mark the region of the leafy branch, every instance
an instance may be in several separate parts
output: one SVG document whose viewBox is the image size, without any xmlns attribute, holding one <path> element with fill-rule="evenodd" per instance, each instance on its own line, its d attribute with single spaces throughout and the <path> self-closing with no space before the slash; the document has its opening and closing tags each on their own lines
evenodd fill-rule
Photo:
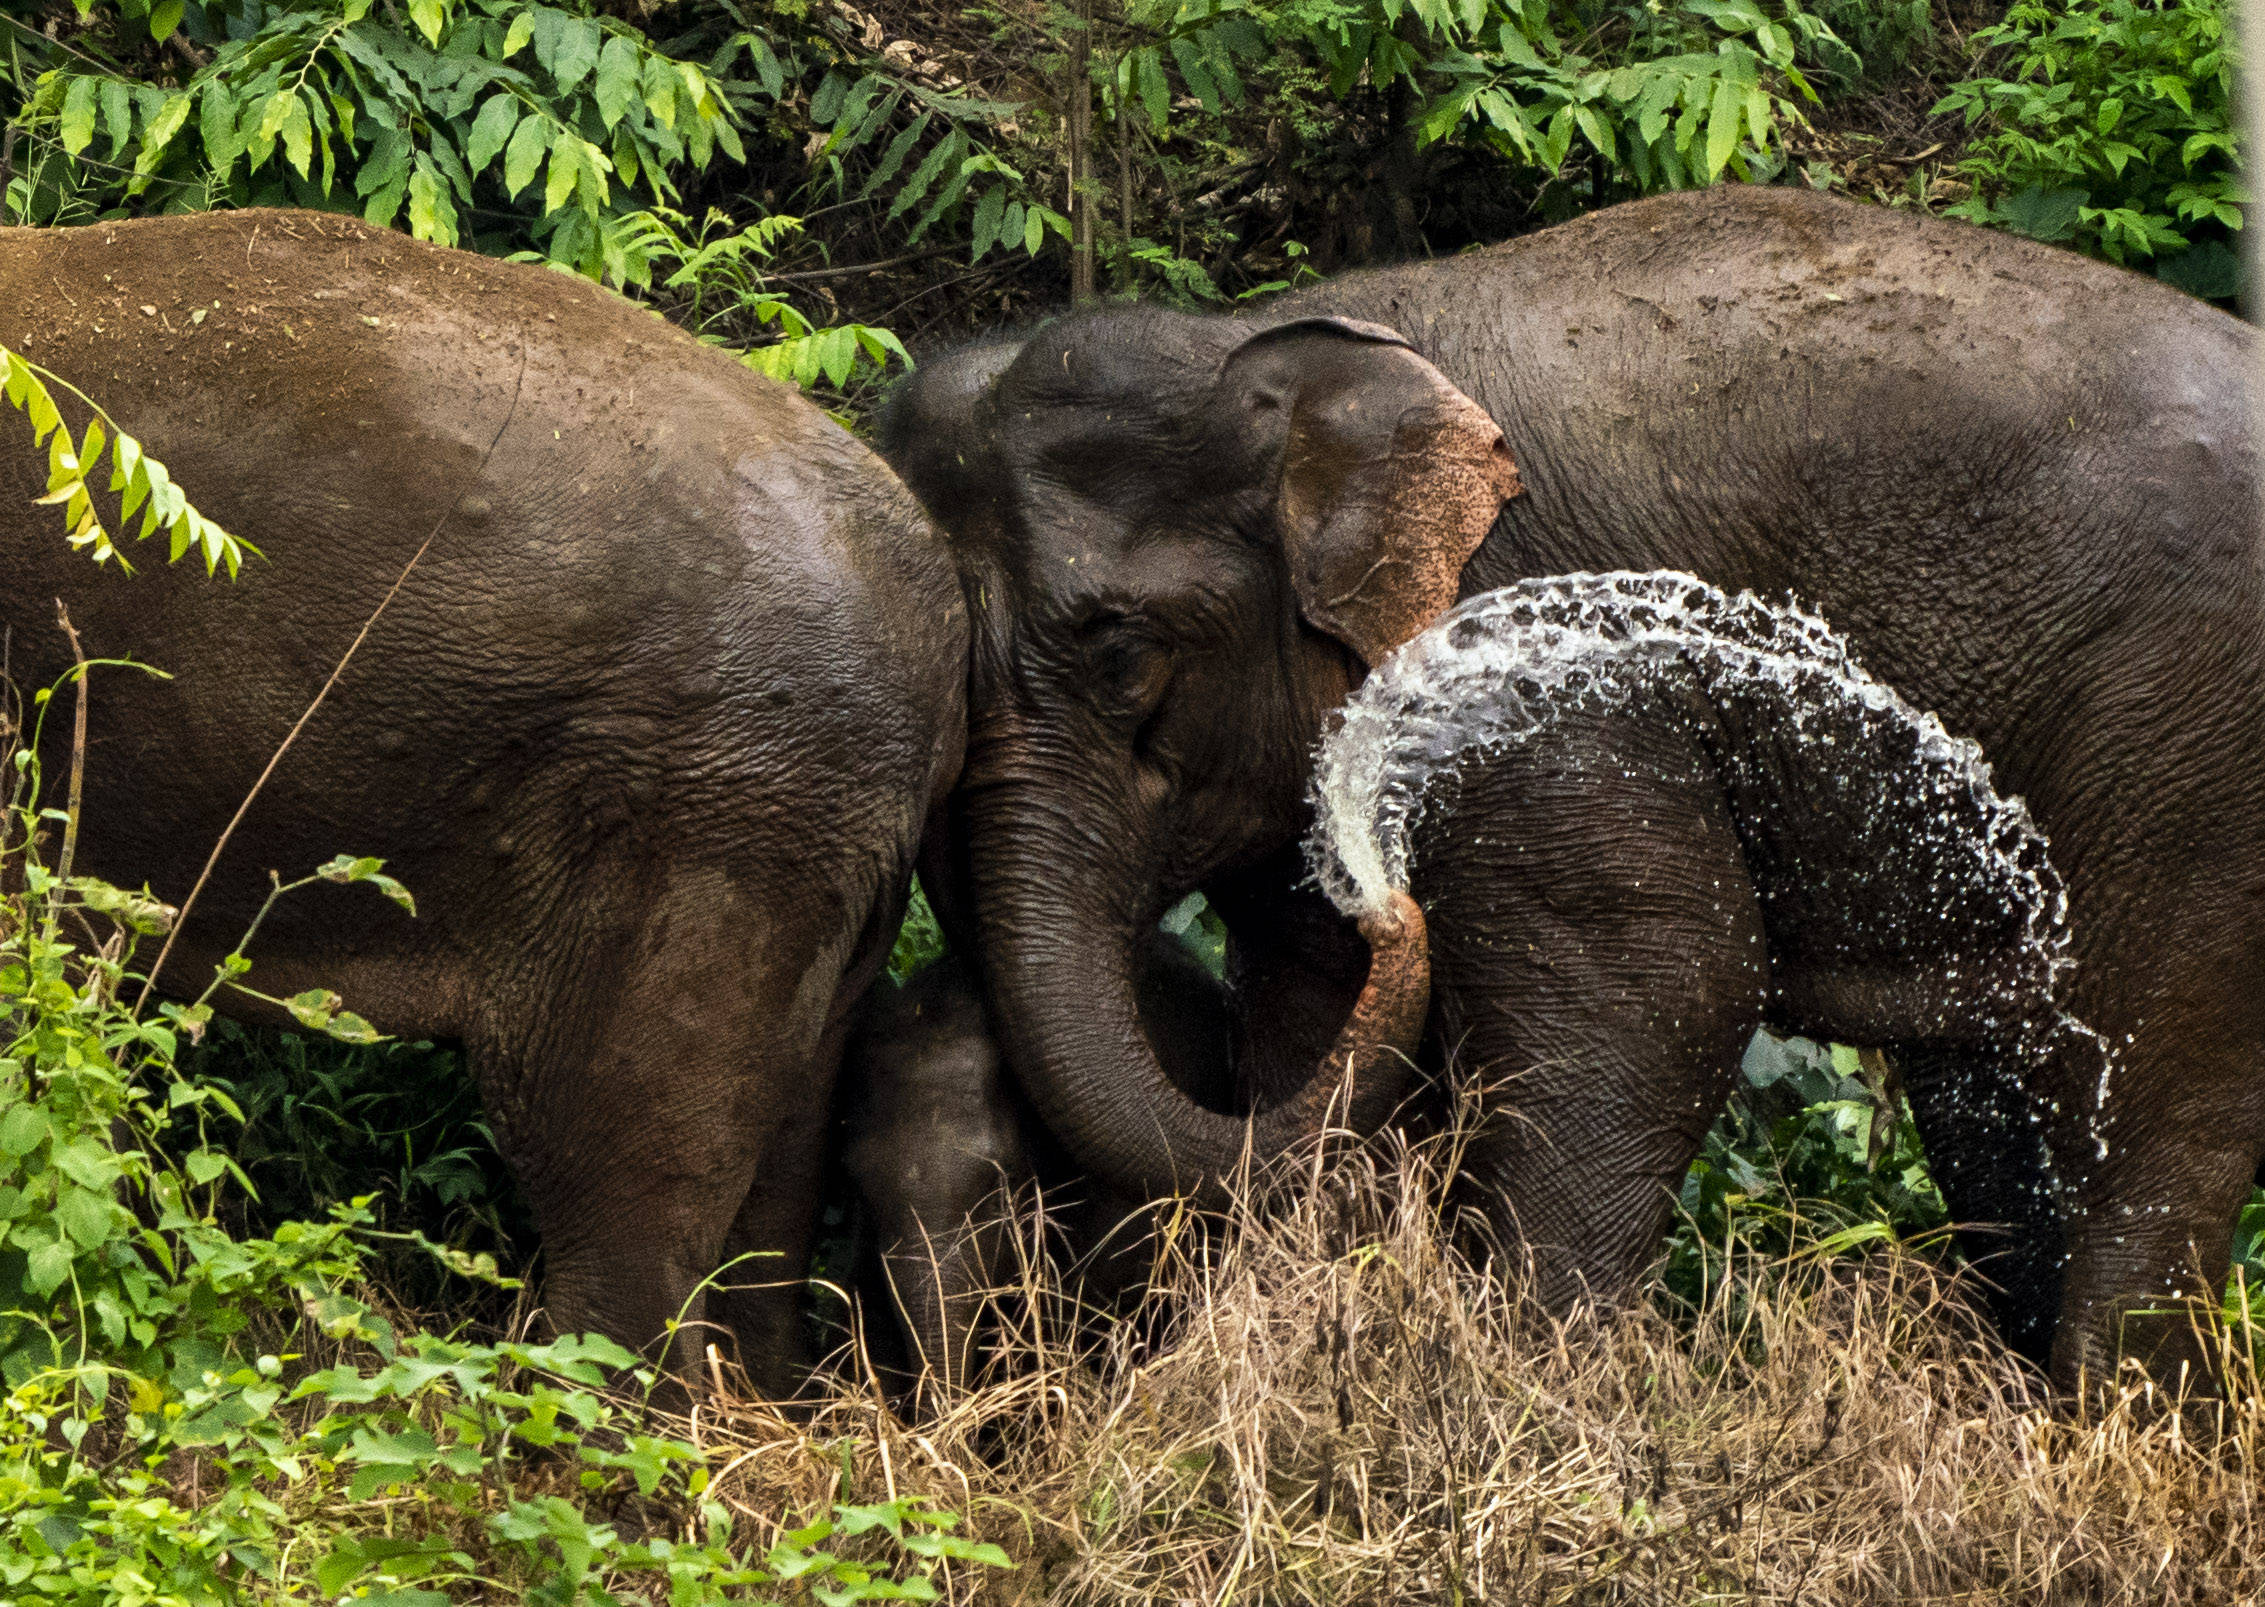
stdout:
<svg viewBox="0 0 2265 1607">
<path fill-rule="evenodd" d="M 141 527 L 136 540 L 145 540 L 162 528 L 170 537 L 169 562 L 176 562 L 193 550 L 201 554 L 209 575 L 224 564 L 233 579 L 246 553 L 258 552 L 196 509 L 158 460 L 83 391 L 14 351 L 0 345 L 0 366 L 7 402 L 28 418 L 34 430 L 34 443 L 49 446 L 49 469 L 46 494 L 34 500 L 41 505 L 61 505 L 70 545 L 89 550 L 97 565 L 116 558 L 122 570 L 132 571 L 100 516 L 88 478 L 99 470 L 107 446 L 111 465 L 107 491 L 120 495 L 118 522 L 120 530 L 140 511 Z M 49 385 L 65 390 L 91 412 L 83 437 L 74 440 Z"/>
</svg>

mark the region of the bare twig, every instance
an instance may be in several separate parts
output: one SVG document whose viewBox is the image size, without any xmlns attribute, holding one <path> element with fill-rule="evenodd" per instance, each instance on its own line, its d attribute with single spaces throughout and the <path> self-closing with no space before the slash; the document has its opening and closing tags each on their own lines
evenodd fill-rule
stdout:
<svg viewBox="0 0 2265 1607">
<path fill-rule="evenodd" d="M 874 262 L 781 273 L 766 273 L 761 276 L 764 286 L 792 283 L 806 283 L 871 274 L 884 270 L 919 263 L 956 251 L 958 246 L 946 244 Z"/>
<path fill-rule="evenodd" d="M 67 818 L 56 874 L 58 889 L 69 880 L 74 862 L 80 824 L 88 727 L 88 666 L 78 636 L 61 599 L 56 599 L 57 621 L 69 641 L 74 659 L 74 733 L 67 799 Z"/>
</svg>

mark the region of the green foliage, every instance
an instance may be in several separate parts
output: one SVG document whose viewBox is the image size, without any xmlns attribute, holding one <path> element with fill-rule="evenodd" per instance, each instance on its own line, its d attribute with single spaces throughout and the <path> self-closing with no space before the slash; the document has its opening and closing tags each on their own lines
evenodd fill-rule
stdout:
<svg viewBox="0 0 2265 1607">
<path fill-rule="evenodd" d="M 671 1602 L 937 1600 L 935 1573 L 952 1565 L 1007 1566 L 998 1548 L 954 1536 L 956 1517 L 913 1501 L 852 1508 L 748 1555 L 694 1445 L 652 1433 L 637 1396 L 654 1382 L 635 1356 L 599 1337 L 484 1345 L 397 1328 L 357 1296 L 376 1229 L 365 1198 L 256 1234 L 223 1226 L 248 1178 L 220 1139 L 242 1116 L 228 1090 L 182 1072 L 178 1050 L 207 1029 L 218 989 L 246 991 L 248 934 L 197 1000 L 144 1017 L 129 1003 L 137 943 L 166 929 L 173 913 L 157 901 L 50 867 L 45 834 L 61 825 L 67 862 L 78 821 L 41 805 L 36 738 L 0 725 L 0 769 L 9 786 L 0 828 L 0 1340 L 0 1597 L 68 1604 L 211 1604 L 343 1596 L 435 1607 L 467 1591 L 569 1605 L 664 1597 Z M 414 901 L 374 860 L 341 856 L 297 884 L 276 882 L 269 902 L 314 879 L 366 884 L 407 907 Z M 370 1036 L 327 992 L 284 1001 L 349 1041 Z M 493 1278 L 492 1263 L 438 1250 L 454 1272 Z M 859 1541 L 852 1556 L 818 1549 L 835 1537 Z"/>
<path fill-rule="evenodd" d="M 1698 1307 L 1748 1251 L 1770 1261 L 1799 1249 L 1810 1255 L 1857 1253 L 1872 1243 L 1938 1240 L 1949 1219 L 1907 1106 L 1889 1089 L 1867 1083 L 1856 1050 L 1764 1037 L 1749 1051 L 1740 1093 L 1710 1130 L 1682 1185 L 1679 1226 L 1668 1249 L 1663 1282 L 1672 1298 Z"/>
<path fill-rule="evenodd" d="M 1162 932 L 1175 938 L 1199 960 L 1214 978 L 1224 978 L 1226 966 L 1227 929 L 1223 920 L 1199 891 L 1187 895 L 1165 914 L 1160 923 Z"/>
<path fill-rule="evenodd" d="M 677 178 L 706 169 L 717 155 L 745 155 L 724 80 L 749 57 L 754 71 L 729 85 L 747 99 L 778 83 L 768 46 L 751 34 L 731 39 L 704 64 L 664 56 L 627 24 L 548 6 L 493 0 L 414 0 L 405 9 L 358 0 L 283 5 L 231 0 L 120 0 L 119 14 L 164 39 L 178 29 L 212 54 L 184 83 L 163 87 L 63 64 L 42 75 L 20 121 L 30 136 L 78 159 L 102 138 L 111 195 L 129 201 L 156 187 L 168 207 L 231 204 L 352 205 L 374 224 L 404 222 L 416 237 L 454 246 L 476 206 L 514 213 L 551 260 L 628 285 L 646 275 L 616 200 L 641 184 L 657 204 L 675 199 Z M 42 216 L 36 184 L 23 211 Z"/>
<path fill-rule="evenodd" d="M 1164 35 L 1164 42 L 1128 50 L 1116 65 L 1112 91 L 1162 130 L 1171 96 L 1167 58 L 1202 109 L 1215 112 L 1245 95 L 1243 77 L 1269 49 L 1292 43 L 1310 53 L 1330 92 L 1343 98 L 1359 84 L 1386 91 L 1403 84 L 1421 100 L 1412 118 L 1421 145 L 1455 136 L 1476 142 L 1511 164 L 1555 175 L 1580 148 L 1592 152 L 1615 178 L 1641 192 L 1712 182 L 1729 170 L 1741 178 L 1767 178 L 1783 164 L 1772 154 L 1784 127 L 1802 120 L 1792 96 L 1817 99 L 1797 60 L 1805 51 L 1855 61 L 1822 20 L 1791 0 L 1766 9 L 1756 0 L 1697 0 L 1606 9 L 1533 0 L 1369 0 L 1361 5 L 1295 0 L 1278 8 L 1228 5 L 1212 0 L 1133 0 L 1128 19 Z"/>
<path fill-rule="evenodd" d="M 175 562 L 193 550 L 202 556 L 209 573 L 224 563 L 233 578 L 249 547 L 196 509 L 160 463 L 85 394 L 45 368 L 0 345 L 0 384 L 9 405 L 24 413 L 34 428 L 33 443 L 48 445 L 49 470 L 46 494 L 36 500 L 43 505 L 62 505 L 69 544 L 89 551 L 97 565 L 115 558 L 123 571 L 132 568 L 117 551 L 88 481 L 99 470 L 107 443 L 111 469 L 106 490 L 119 496 L 117 521 L 121 529 L 139 511 L 142 516 L 139 541 L 163 529 L 170 538 L 168 562 Z M 90 412 L 82 438 L 74 439 L 50 387 L 51 383 L 75 396 Z"/>
<path fill-rule="evenodd" d="M 900 984 L 907 982 L 946 952 L 946 941 L 923 888 L 915 877 L 907 911 L 893 944 L 888 967 L 891 977 Z"/>
<path fill-rule="evenodd" d="M 2220 0 L 2017 0 L 1999 24 L 1976 35 L 1976 46 L 2004 53 L 1998 73 L 1954 85 L 1937 107 L 1986 130 L 1969 149 L 1960 171 L 1976 183 L 1975 195 L 1953 212 L 2045 240 L 2066 241 L 2117 263 L 2156 258 L 2159 276 L 2199 295 L 2226 298 L 2237 290 L 2239 257 L 2228 237 L 2240 229 L 2247 192 L 2239 177 L 2232 106 L 2234 57 Z"/>
<path fill-rule="evenodd" d="M 1851 79 L 1843 61 L 1837 82 L 1843 90 L 1876 91 L 1886 87 L 1894 77 L 1932 46 L 1936 39 L 1930 0 L 1824 0 L 1814 7 L 1817 15 L 1853 53 L 1860 65 Z"/>
<path fill-rule="evenodd" d="M 771 325 L 782 338 L 750 354 L 751 367 L 800 384 L 846 384 L 854 368 L 906 358 L 893 333 L 856 324 L 820 329 L 777 296 L 749 293 L 750 267 L 795 219 L 767 219 L 717 234 L 718 212 L 688 241 L 680 195 L 720 163 L 745 161 L 741 126 L 788 95 L 806 65 L 775 32 L 739 28 L 711 41 L 698 60 L 661 51 L 638 28 L 590 9 L 498 0 L 414 0 L 404 8 L 361 0 L 117 0 L 114 66 L 83 49 L 61 56 L 27 87 L 15 122 L 28 147 L 7 195 L 10 216 L 36 223 L 221 206 L 294 205 L 349 211 L 443 245 L 465 244 L 571 269 L 630 291 L 739 292 L 738 309 L 753 314 L 723 333 L 754 341 Z M 210 58 L 174 83 L 129 71 L 130 47 L 145 28 L 152 39 L 184 41 Z"/>
<path fill-rule="evenodd" d="M 429 1043 L 352 1044 L 321 1035 L 249 1028 L 220 1019 L 179 1058 L 183 1075 L 228 1097 L 244 1118 L 227 1146 L 254 1187 L 232 1198 L 223 1218 L 238 1235 L 269 1233 L 290 1220 L 325 1217 L 335 1207 L 358 1200 L 388 1237 L 365 1245 L 365 1273 L 411 1307 L 484 1315 L 479 1290 L 462 1283 L 430 1249 L 517 1269 L 536 1242 L 525 1205 L 493 1142 L 476 1087 L 458 1051 Z"/>
<path fill-rule="evenodd" d="M 1823 23 L 1792 0 L 1770 13 L 1752 0 L 1686 0 L 1677 8 L 1626 7 L 1626 30 L 1608 56 L 1561 41 L 1542 4 L 1514 12 L 1497 5 L 1491 42 L 1477 29 L 1467 48 L 1448 52 L 1433 67 L 1453 83 L 1422 114 L 1418 126 L 1427 141 L 1464 128 L 1505 157 L 1554 172 L 1564 164 L 1578 137 L 1618 179 L 1641 193 L 1715 182 L 1728 171 L 1743 179 L 1768 179 L 1784 165 L 1778 148 L 1783 129 L 1804 120 L 1794 97 L 1818 99 L 1796 61 L 1804 46 L 1841 46 Z"/>
</svg>

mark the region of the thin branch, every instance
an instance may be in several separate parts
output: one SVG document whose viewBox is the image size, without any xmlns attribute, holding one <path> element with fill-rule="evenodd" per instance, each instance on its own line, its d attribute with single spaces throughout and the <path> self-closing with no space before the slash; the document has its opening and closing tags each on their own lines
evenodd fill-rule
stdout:
<svg viewBox="0 0 2265 1607">
<path fill-rule="evenodd" d="M 79 833 L 88 729 L 88 665 L 78 636 L 61 599 L 56 599 L 57 621 L 69 640 L 75 663 L 74 732 L 65 829 L 56 875 L 58 894 L 71 875 Z"/>
<path fill-rule="evenodd" d="M 924 261 L 956 251 L 957 245 L 945 244 L 875 262 L 782 273 L 764 273 L 759 276 L 764 286 L 791 283 L 805 283 L 871 273 Z"/>
<path fill-rule="evenodd" d="M 275 750 L 214 845 L 144 981 L 133 1010 L 137 1016 L 146 1008 L 164 965 L 197 900 L 234 833 L 290 748 L 326 699 L 368 635 L 471 490 L 482 479 L 498 443 L 515 416 L 523 389 L 528 347 L 522 337 L 520 367 L 512 402 L 464 489 L 439 518 L 359 630 L 314 697 Z"/>
</svg>

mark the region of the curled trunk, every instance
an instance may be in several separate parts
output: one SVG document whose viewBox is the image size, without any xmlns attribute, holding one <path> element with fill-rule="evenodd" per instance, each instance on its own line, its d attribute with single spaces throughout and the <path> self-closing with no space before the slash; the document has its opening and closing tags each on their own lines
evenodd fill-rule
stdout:
<svg viewBox="0 0 2265 1607">
<path fill-rule="evenodd" d="M 1354 1008 L 1314 1075 L 1294 1097 L 1249 1119 L 1206 1110 L 1173 1084 L 1141 1025 L 1134 982 L 1142 920 L 1137 869 L 1094 865 L 1090 843 L 1051 852 L 1055 836 L 1026 822 L 991 819 L 976 824 L 973 859 L 993 1009 L 1010 1064 L 1044 1119 L 1081 1164 L 1119 1190 L 1144 1199 L 1179 1193 L 1217 1204 L 1246 1154 L 1260 1165 L 1332 1124 L 1366 1134 L 1384 1122 L 1405 1089 L 1429 1001 L 1428 945 L 1421 912 L 1405 894 L 1360 926 L 1371 955 L 1368 977 Z"/>
</svg>

